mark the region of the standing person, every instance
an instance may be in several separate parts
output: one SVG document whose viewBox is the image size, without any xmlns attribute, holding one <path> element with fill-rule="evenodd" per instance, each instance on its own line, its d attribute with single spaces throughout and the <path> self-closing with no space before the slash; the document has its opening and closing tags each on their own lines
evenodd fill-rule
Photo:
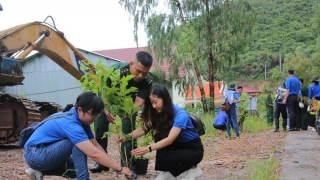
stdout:
<svg viewBox="0 0 320 180">
<path fill-rule="evenodd" d="M 235 104 L 239 102 L 244 101 L 244 99 L 236 99 L 235 96 L 235 83 L 230 83 L 228 87 L 228 90 L 226 91 L 224 96 L 226 97 L 231 106 L 231 108 L 229 112 L 227 112 L 228 117 L 226 126 L 228 137 L 230 140 L 231 138 L 231 133 L 230 131 L 231 123 L 233 127 L 236 134 L 237 138 L 240 138 L 240 135 L 238 126 L 236 110 L 236 106 Z"/>
<path fill-rule="evenodd" d="M 272 99 L 271 96 L 272 91 L 270 90 L 265 91 L 267 92 L 267 96 L 265 102 L 266 107 L 266 111 L 267 121 L 268 125 L 272 126 L 273 125 L 274 117 L 274 104 Z"/>
<path fill-rule="evenodd" d="M 241 86 L 237 86 L 236 90 L 234 94 L 234 98 L 238 100 L 241 98 L 241 95 L 243 91 L 243 87 Z M 240 107 L 240 103 L 239 102 L 235 104 L 236 108 L 237 119 L 238 117 L 239 119 L 240 112 L 241 114 L 240 110 L 239 105 Z"/>
<path fill-rule="evenodd" d="M 290 69 L 289 71 L 288 69 L 288 77 L 285 82 L 285 87 L 286 91 L 284 100 L 282 101 L 287 105 L 288 111 L 290 125 L 290 127 L 289 131 L 299 131 L 300 129 L 301 124 L 299 114 L 298 94 L 300 89 L 300 82 L 298 78 L 294 76 L 294 70 Z"/>
<path fill-rule="evenodd" d="M 132 150 L 132 155 L 136 156 L 140 156 L 153 151 L 156 150 L 155 170 L 162 171 L 155 180 L 176 180 L 176 177 L 180 175 L 180 180 L 193 180 L 197 177 L 200 177 L 203 173 L 201 169 L 197 166 L 202 160 L 204 153 L 204 148 L 198 133 L 189 129 L 194 129 L 194 127 L 188 114 L 185 110 L 173 104 L 169 92 L 163 85 L 156 84 L 152 86 L 149 97 L 146 101 L 141 115 L 142 127 L 135 130 L 131 133 L 133 140 L 145 134 L 150 133 L 155 141 L 155 143 L 145 147 L 141 147 Z M 119 142 L 126 140 L 122 137 L 119 137 Z"/>
<path fill-rule="evenodd" d="M 301 78 L 299 78 L 300 82 L 300 88 L 301 94 L 302 96 L 300 101 L 304 104 L 304 107 L 302 108 L 300 108 L 301 125 L 301 130 L 308 130 L 307 114 L 308 114 L 307 110 L 307 106 L 308 106 L 305 100 L 308 98 L 308 87 L 304 85 L 304 80 Z"/>
<path fill-rule="evenodd" d="M 313 84 L 309 87 L 308 91 L 308 95 L 309 99 L 313 99 L 314 98 L 315 100 L 320 101 L 320 91 L 319 78 L 316 76 L 315 76 L 310 80 L 312 83 Z M 315 121 L 316 119 L 315 115 L 311 115 L 310 113 L 309 118 L 309 126 L 311 126 L 311 130 L 316 130 L 314 129 L 315 127 Z"/>
<path fill-rule="evenodd" d="M 287 111 L 286 104 L 281 103 L 277 102 L 275 102 L 275 110 L 274 114 L 275 126 L 275 131 L 273 132 L 279 132 L 279 123 L 280 113 L 281 113 L 282 118 L 283 122 L 282 120 L 282 125 L 283 131 L 286 131 L 287 121 Z M 285 84 L 284 82 L 282 88 L 285 88 Z"/>
<path fill-rule="evenodd" d="M 139 51 L 136 55 L 134 60 L 129 63 L 120 62 L 113 65 L 110 67 L 114 67 L 115 70 L 120 69 L 121 76 L 134 75 L 136 76 L 129 81 L 127 88 L 134 87 L 138 88 L 138 91 L 132 95 L 134 102 L 134 106 L 138 106 L 142 107 L 146 99 L 153 80 L 152 76 L 149 72 L 153 62 L 153 57 L 148 53 L 143 51 Z M 105 132 L 109 131 L 109 122 L 115 123 L 115 119 L 114 115 L 109 112 L 105 109 L 101 114 L 94 124 L 95 130 L 96 140 L 103 148 L 107 152 L 108 141 L 108 137 L 102 138 Z M 131 120 L 125 117 L 121 117 L 122 119 L 122 131 L 125 135 L 133 131 L 135 128 L 136 115 L 133 115 L 133 119 Z M 131 149 L 136 147 L 136 140 L 132 145 L 132 141 L 128 141 L 121 144 L 121 152 L 126 154 L 127 160 L 130 161 L 131 157 Z M 102 166 L 98 163 L 97 163 L 89 170 L 93 173 L 100 172 L 103 170 L 110 170 L 106 167 Z M 135 163 L 134 158 L 131 162 L 131 169 L 135 172 Z M 112 82 L 108 78 L 106 85 L 110 86 Z M 124 162 L 121 160 L 122 165 L 126 164 L 130 164 L 130 162 Z M 125 157 L 123 153 L 121 157 Z"/>
<path fill-rule="evenodd" d="M 67 178 L 74 178 L 88 180 L 89 178 L 89 174 L 87 164 L 87 156 L 88 156 L 97 162 L 113 169 L 119 173 L 131 176 L 131 171 L 129 168 L 123 167 L 110 158 L 96 141 L 92 132 L 90 126 L 96 119 L 104 107 L 104 103 L 98 96 L 91 92 L 84 92 L 77 97 L 76 103 L 73 108 L 66 112 L 61 112 L 51 115 L 55 117 L 47 121 L 35 130 L 24 145 L 24 157 L 26 162 L 30 168 L 24 172 L 33 180 L 42 180 L 44 175 L 50 175 L 63 176 Z"/>
</svg>

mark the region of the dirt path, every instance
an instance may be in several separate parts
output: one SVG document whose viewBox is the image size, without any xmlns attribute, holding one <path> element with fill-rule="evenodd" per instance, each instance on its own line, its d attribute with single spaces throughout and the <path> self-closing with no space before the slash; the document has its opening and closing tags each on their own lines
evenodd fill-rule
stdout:
<svg viewBox="0 0 320 180">
<path fill-rule="evenodd" d="M 289 132 L 285 140 L 284 153 L 282 161 L 282 171 L 281 175 L 279 179 L 282 180 L 319 180 L 320 178 L 320 136 L 314 131 L 296 131 L 294 132 Z"/>
<path fill-rule="evenodd" d="M 242 134 L 243 139 L 237 139 L 227 140 L 224 135 L 217 135 L 203 138 L 203 143 L 205 147 L 205 156 L 200 165 L 204 173 L 205 174 L 197 179 L 199 180 L 222 180 L 249 179 L 249 172 L 247 165 L 253 162 L 269 158 L 271 154 L 277 154 L 280 158 L 282 155 L 283 142 L 287 133 L 281 132 L 275 133 L 271 130 L 257 134 Z M 24 161 L 23 154 L 23 150 L 16 147 L 8 146 L 2 146 L 0 149 L 0 180 L 24 180 L 28 179 L 24 172 L 27 167 Z M 147 174 L 138 176 L 138 180 L 148 180 L 155 179 L 158 173 L 154 169 L 154 158 L 151 158 L 148 166 L 148 170 Z M 91 180 L 121 179 L 112 172 L 110 171 L 96 174 L 91 174 Z M 117 148 L 113 137 L 111 138 L 108 150 L 111 157 L 117 160 L 119 159 Z M 45 176 L 44 180 L 63 179 L 62 177 L 53 176 Z M 89 159 L 89 167 L 95 165 L 93 161 Z"/>
</svg>

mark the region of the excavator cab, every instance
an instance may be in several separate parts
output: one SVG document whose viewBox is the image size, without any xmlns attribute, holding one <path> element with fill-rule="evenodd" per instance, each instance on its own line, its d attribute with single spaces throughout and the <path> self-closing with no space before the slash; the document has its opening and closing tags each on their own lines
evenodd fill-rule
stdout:
<svg viewBox="0 0 320 180">
<path fill-rule="evenodd" d="M 0 56 L 0 86 L 9 86 L 22 85 L 22 82 L 24 79 L 22 68 L 22 62 L 18 60 L 2 56 Z"/>
</svg>

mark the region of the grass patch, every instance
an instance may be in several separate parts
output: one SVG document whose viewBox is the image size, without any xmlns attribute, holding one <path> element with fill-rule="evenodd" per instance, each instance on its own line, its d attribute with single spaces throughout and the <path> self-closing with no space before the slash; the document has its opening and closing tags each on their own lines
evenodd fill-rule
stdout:
<svg viewBox="0 0 320 180">
<path fill-rule="evenodd" d="M 256 133 L 265 131 L 270 129 L 274 127 L 268 125 L 266 119 L 260 119 L 259 117 L 253 116 L 247 116 L 245 120 L 243 126 L 243 131 L 241 132 L 250 133 Z M 206 127 L 206 135 L 218 135 L 219 133 L 219 131 L 213 127 L 213 122 L 216 116 L 215 114 L 201 114 L 200 116 Z"/>
<path fill-rule="evenodd" d="M 260 119 L 259 117 L 253 116 L 249 116 L 248 118 L 247 116 L 244 122 L 243 128 L 243 132 L 252 133 L 256 133 L 268 130 L 274 127 L 268 125 L 266 119 Z"/>
<path fill-rule="evenodd" d="M 248 166 L 250 174 L 250 180 L 276 180 L 280 177 L 279 176 L 278 170 L 280 166 L 280 162 L 275 158 L 271 155 L 268 160 L 264 160 L 252 162 L 249 163 Z"/>
<path fill-rule="evenodd" d="M 214 134 L 218 132 L 214 127 L 213 129 L 213 121 L 215 116 L 212 114 L 201 114 L 200 117 L 204 124 L 205 124 L 206 128 L 206 134 Z"/>
</svg>

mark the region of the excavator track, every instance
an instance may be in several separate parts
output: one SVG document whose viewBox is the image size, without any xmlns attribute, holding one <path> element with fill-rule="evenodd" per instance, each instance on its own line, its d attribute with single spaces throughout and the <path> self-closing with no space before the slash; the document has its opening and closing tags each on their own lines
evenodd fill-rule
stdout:
<svg viewBox="0 0 320 180">
<path fill-rule="evenodd" d="M 1 113 L 0 122 L 0 144 L 4 144 L 16 142 L 19 140 L 19 134 L 22 129 L 28 126 L 34 122 L 41 121 L 41 117 L 39 109 L 34 102 L 25 98 L 21 96 L 10 94 L 5 94 L 0 92 L 0 115 Z"/>
<path fill-rule="evenodd" d="M 40 112 L 41 116 L 41 119 L 43 119 L 51 115 L 52 114 L 59 112 L 63 110 L 62 108 L 63 107 L 58 104 L 54 102 L 48 102 L 34 101 L 34 103 L 35 103 L 37 107 L 39 107 Z"/>
</svg>

